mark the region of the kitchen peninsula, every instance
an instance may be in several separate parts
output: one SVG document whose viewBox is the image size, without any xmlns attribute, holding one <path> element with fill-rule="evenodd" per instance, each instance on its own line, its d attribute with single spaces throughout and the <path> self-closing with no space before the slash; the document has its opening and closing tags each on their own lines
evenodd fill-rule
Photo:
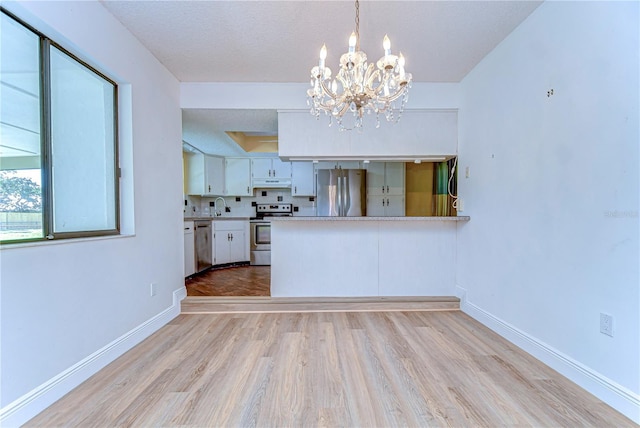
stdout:
<svg viewBox="0 0 640 428">
<path fill-rule="evenodd" d="M 384 296 L 454 296 L 455 290 L 456 232 L 471 218 L 467 216 L 449 217 L 293 217 L 276 218 L 272 222 L 272 241 L 271 297 L 341 297 Z"/>
</svg>

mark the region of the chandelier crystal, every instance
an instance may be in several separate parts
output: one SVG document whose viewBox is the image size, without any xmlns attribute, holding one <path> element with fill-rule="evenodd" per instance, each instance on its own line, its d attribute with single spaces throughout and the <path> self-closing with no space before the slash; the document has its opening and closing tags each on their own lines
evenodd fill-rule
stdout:
<svg viewBox="0 0 640 428">
<path fill-rule="evenodd" d="M 359 49 L 359 1 L 355 0 L 356 13 L 355 30 L 350 36 L 348 52 L 343 54 L 340 59 L 340 69 L 333 81 L 331 69 L 325 65 L 327 50 L 325 45 L 321 47 L 319 64 L 311 69 L 311 87 L 307 92 L 311 114 L 319 118 L 321 111 L 330 116 L 330 122 L 334 117 L 342 130 L 362 128 L 364 114 L 376 113 L 376 128 L 380 126 L 379 115 L 382 113 L 388 122 L 398 122 L 408 99 L 408 90 L 411 85 L 412 74 L 405 72 L 405 59 L 401 52 L 398 56 L 391 54 L 390 39 L 385 35 L 383 42 L 384 55 L 374 64 L 368 64 L 366 54 Z M 354 117 L 354 124 L 351 128 L 343 125 L 343 116 L 350 110 Z M 394 112 L 397 99 L 400 105 L 398 114 Z"/>
</svg>

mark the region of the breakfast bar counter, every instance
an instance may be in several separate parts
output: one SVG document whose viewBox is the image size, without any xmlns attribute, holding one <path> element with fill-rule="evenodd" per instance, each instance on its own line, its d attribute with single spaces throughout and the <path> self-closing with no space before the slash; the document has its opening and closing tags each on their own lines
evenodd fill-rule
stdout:
<svg viewBox="0 0 640 428">
<path fill-rule="evenodd" d="M 271 297 L 363 297 L 386 296 L 457 296 L 455 279 L 456 265 L 456 242 L 457 228 L 467 226 L 468 216 L 452 217 L 293 217 L 273 218 L 271 224 Z"/>
<path fill-rule="evenodd" d="M 396 217 L 387 216 L 383 217 L 365 216 L 360 216 L 348 217 L 344 216 L 340 217 L 334 216 L 292 216 L 287 217 L 274 217 L 273 220 L 284 221 L 400 221 L 404 222 L 423 221 L 454 221 L 452 222 L 467 221 L 471 220 L 469 216 L 420 216 L 410 217 L 406 216 Z"/>
</svg>

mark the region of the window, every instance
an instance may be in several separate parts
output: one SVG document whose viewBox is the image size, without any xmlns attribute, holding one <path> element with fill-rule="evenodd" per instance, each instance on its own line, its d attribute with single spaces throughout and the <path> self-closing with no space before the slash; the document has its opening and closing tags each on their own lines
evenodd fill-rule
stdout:
<svg viewBox="0 0 640 428">
<path fill-rule="evenodd" d="M 3 243 L 115 234 L 119 233 L 119 201 L 117 165 L 117 87 L 114 82 L 79 60 L 49 39 L 17 21 L 3 10 L 1 14 L 0 33 L 0 239 Z"/>
</svg>

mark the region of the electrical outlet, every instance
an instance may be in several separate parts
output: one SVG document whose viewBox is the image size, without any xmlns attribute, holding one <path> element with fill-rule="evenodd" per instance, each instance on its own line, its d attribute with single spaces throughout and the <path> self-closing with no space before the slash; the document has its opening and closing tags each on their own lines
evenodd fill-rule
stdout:
<svg viewBox="0 0 640 428">
<path fill-rule="evenodd" d="M 456 211 L 459 212 L 463 212 L 464 210 L 464 201 L 463 199 L 459 197 L 457 200 L 457 207 Z"/>
<path fill-rule="evenodd" d="M 157 284 L 153 283 L 151 283 L 150 286 L 150 296 L 152 297 L 156 296 L 157 292 Z"/>
<path fill-rule="evenodd" d="M 613 317 L 610 315 L 604 313 L 600 313 L 600 332 L 603 334 L 613 337 Z"/>
</svg>

